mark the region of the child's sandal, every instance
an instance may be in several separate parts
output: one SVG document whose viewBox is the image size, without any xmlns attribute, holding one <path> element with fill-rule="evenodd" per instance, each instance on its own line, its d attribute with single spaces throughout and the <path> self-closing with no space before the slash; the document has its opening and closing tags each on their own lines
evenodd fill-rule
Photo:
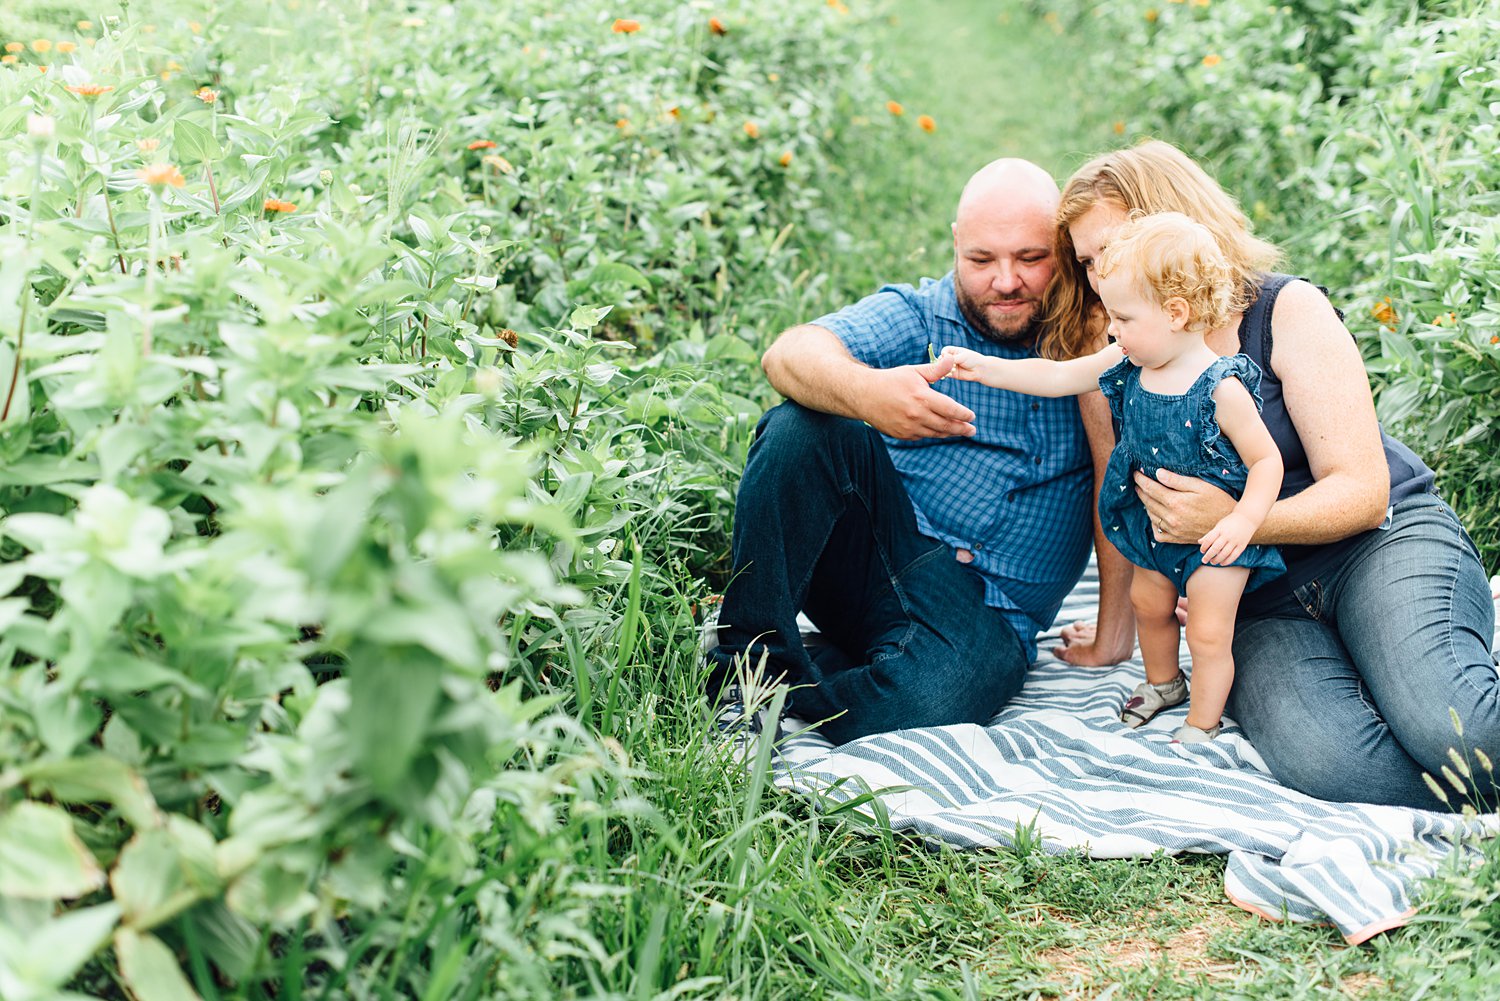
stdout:
<svg viewBox="0 0 1500 1001">
<path fill-rule="evenodd" d="M 1164 709 L 1181 704 L 1188 698 L 1188 685 L 1185 677 L 1180 673 L 1172 682 L 1159 686 L 1146 681 L 1135 687 L 1120 713 L 1120 721 L 1132 729 L 1140 727 Z"/>
<path fill-rule="evenodd" d="M 1190 744 L 1207 742 L 1216 738 L 1221 732 L 1222 724 L 1217 724 L 1206 730 L 1185 723 L 1172 734 L 1172 743 Z"/>
</svg>

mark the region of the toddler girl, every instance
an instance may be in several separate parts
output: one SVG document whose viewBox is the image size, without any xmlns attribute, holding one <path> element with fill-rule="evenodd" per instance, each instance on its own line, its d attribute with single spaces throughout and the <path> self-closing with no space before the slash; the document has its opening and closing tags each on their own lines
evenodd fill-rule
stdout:
<svg viewBox="0 0 1500 1001">
<path fill-rule="evenodd" d="M 1113 236 L 1095 264 L 1113 343 L 1092 355 L 1067 361 L 1006 360 L 951 346 L 942 352 L 956 361 L 951 377 L 1038 396 L 1080 395 L 1098 386 L 1109 402 L 1118 438 L 1103 481 L 1098 509 L 1107 538 L 1138 567 L 1130 587 L 1147 681 L 1135 688 L 1121 712 L 1121 721 L 1134 728 L 1189 697 L 1187 684 L 1178 667 L 1179 630 L 1175 612 L 1179 595 L 1190 598 L 1187 637 L 1193 668 L 1193 694 L 1186 723 L 1174 732 L 1173 740 L 1192 744 L 1216 738 L 1234 674 L 1231 644 L 1240 596 L 1286 570 L 1277 550 L 1249 542 L 1277 497 L 1283 472 L 1280 454 L 1259 415 L 1260 370 L 1246 355 L 1219 356 L 1203 341 L 1206 334 L 1227 324 L 1240 299 L 1228 265 L 1209 230 L 1179 213 L 1160 213 L 1126 222 Z M 1159 468 L 1203 479 L 1239 498 L 1236 507 L 1194 545 L 1160 542 L 1130 478 L 1137 469 L 1154 478 Z"/>
</svg>

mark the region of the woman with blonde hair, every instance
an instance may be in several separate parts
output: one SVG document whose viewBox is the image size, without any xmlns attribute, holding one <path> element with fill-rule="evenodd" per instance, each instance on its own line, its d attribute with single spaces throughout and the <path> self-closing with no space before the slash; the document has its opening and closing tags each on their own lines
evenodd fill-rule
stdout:
<svg viewBox="0 0 1500 1001">
<path fill-rule="evenodd" d="M 1476 549 L 1451 510 L 1432 490 L 1433 473 L 1416 455 L 1379 428 L 1360 351 L 1322 289 L 1276 270 L 1278 250 L 1253 236 L 1238 205 L 1197 164 L 1168 143 L 1154 141 L 1099 156 L 1078 170 L 1062 190 L 1056 242 L 1056 271 L 1048 293 L 1048 322 L 1038 353 L 1059 359 L 1088 355 L 1105 345 L 1107 320 L 1099 303 L 1095 265 L 1114 232 L 1135 213 L 1181 212 L 1212 231 L 1235 273 L 1239 294 L 1230 321 L 1204 338 L 1215 353 L 1248 355 L 1262 370 L 1263 419 L 1280 451 L 1285 471 L 1279 495 L 1252 540 L 1280 548 L 1288 573 L 1243 598 L 1232 648 L 1237 678 L 1226 708 L 1281 782 L 1318 798 L 1446 809 L 1428 779 L 1458 755 L 1479 782 L 1494 782 L 1484 763 L 1500 758 L 1500 674 L 1491 650 L 1495 607 Z M 1160 542 L 1196 545 L 1234 506 L 1234 498 L 1204 480 L 1160 470 L 1153 479 L 1136 473 L 1134 486 Z M 1103 604 L 1128 590 L 1131 567 L 1096 528 Z M 1114 438 L 1105 401 L 1093 393 L 1079 400 L 1097 455 L 1107 455 Z M 1119 650 L 1119 637 L 1095 637 L 1088 626 L 1067 629 L 1065 641 Z M 1494 802 L 1494 785 L 1477 790 Z"/>
</svg>

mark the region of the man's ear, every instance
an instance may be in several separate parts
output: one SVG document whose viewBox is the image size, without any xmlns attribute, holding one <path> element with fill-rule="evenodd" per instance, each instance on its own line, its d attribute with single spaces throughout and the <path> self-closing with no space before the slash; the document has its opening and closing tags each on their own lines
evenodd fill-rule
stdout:
<svg viewBox="0 0 1500 1001">
<path fill-rule="evenodd" d="M 1180 296 L 1173 296 L 1163 302 L 1162 307 L 1169 317 L 1173 330 L 1181 330 L 1185 329 L 1190 319 L 1190 309 L 1185 299 Z"/>
</svg>

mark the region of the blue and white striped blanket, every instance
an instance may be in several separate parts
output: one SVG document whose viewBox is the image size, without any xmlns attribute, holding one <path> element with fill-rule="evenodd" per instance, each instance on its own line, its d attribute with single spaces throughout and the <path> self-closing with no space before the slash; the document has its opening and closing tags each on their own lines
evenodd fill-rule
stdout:
<svg viewBox="0 0 1500 1001">
<path fill-rule="evenodd" d="M 1202 852 L 1227 854 L 1226 893 L 1235 904 L 1267 918 L 1332 922 L 1351 944 L 1403 923 L 1413 914 L 1412 884 L 1433 872 L 1461 835 L 1495 834 L 1498 818 L 1492 814 L 1473 820 L 1422 811 L 1315 800 L 1276 783 L 1237 725 L 1227 719 L 1223 735 L 1207 745 L 1170 744 L 1170 732 L 1185 719 L 1186 705 L 1166 712 L 1136 732 L 1121 726 L 1116 715 L 1128 692 L 1145 676 L 1138 658 L 1112 669 L 1071 667 L 1043 653 L 1017 698 L 987 726 L 963 725 L 882 733 L 835 748 L 813 730 L 785 737 L 776 763 L 778 787 L 841 803 L 877 790 L 892 828 L 962 848 L 1012 846 L 1018 829 L 1030 828 L 1048 852 L 1079 849 L 1096 858 L 1144 857 L 1156 853 Z M 1059 623 L 1093 616 L 1098 594 L 1093 569 L 1062 608 Z"/>
</svg>

